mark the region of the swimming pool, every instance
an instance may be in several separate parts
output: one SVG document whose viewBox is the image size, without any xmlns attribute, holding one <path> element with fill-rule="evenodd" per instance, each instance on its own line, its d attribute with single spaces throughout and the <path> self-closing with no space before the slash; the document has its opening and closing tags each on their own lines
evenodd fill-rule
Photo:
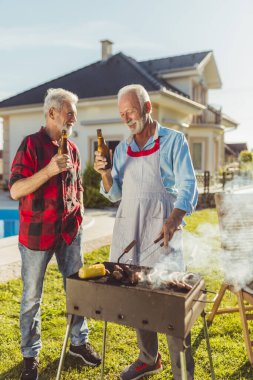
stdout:
<svg viewBox="0 0 253 380">
<path fill-rule="evenodd" d="M 0 238 L 2 238 L 17 235 L 19 230 L 19 216 L 18 209 L 0 209 Z"/>
</svg>

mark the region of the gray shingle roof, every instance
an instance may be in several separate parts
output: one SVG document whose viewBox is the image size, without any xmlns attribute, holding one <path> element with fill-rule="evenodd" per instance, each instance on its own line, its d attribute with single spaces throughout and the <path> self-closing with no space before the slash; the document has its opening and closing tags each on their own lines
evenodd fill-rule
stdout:
<svg viewBox="0 0 253 380">
<path fill-rule="evenodd" d="M 236 156 L 237 156 L 241 153 L 239 152 L 246 150 L 247 152 L 248 148 L 247 143 L 226 143 L 225 145 L 225 149 L 226 153 L 235 155 Z"/>
<path fill-rule="evenodd" d="M 192 68 L 201 63 L 206 56 L 213 51 L 207 51 L 205 52 L 201 52 L 183 55 L 171 57 L 156 59 L 144 61 L 140 61 L 139 63 L 143 68 L 149 72 L 154 74 L 159 72 L 162 71 L 181 69 L 188 68 Z"/>
<path fill-rule="evenodd" d="M 11 97 L 0 102 L 0 108 L 39 104 L 43 102 L 48 88 L 53 88 L 62 87 L 75 93 L 82 99 L 95 97 L 112 96 L 116 95 L 119 89 L 128 84 L 138 83 L 144 86 L 147 91 L 158 91 L 164 88 L 180 94 L 188 98 L 189 96 L 156 76 L 156 72 L 160 70 L 168 69 L 172 67 L 183 67 L 199 63 L 209 52 L 191 54 L 175 57 L 138 62 L 132 58 L 120 53 L 114 55 L 104 61 L 98 61 L 92 64 L 50 81 Z"/>
</svg>

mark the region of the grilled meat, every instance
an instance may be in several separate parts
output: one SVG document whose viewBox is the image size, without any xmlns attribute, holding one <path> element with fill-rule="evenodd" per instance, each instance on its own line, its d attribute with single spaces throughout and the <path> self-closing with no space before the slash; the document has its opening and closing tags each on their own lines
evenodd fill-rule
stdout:
<svg viewBox="0 0 253 380">
<path fill-rule="evenodd" d="M 119 281 L 123 279 L 123 271 L 115 270 L 112 272 L 112 277 Z"/>
</svg>

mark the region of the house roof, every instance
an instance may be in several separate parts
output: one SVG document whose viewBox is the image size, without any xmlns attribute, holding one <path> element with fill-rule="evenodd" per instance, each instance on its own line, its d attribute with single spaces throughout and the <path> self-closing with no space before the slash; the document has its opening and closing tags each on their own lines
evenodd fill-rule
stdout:
<svg viewBox="0 0 253 380">
<path fill-rule="evenodd" d="M 157 91 L 165 89 L 175 92 L 185 97 L 189 98 L 189 96 L 168 83 L 162 79 L 160 79 L 146 70 L 144 65 L 129 57 L 122 53 L 118 53 L 110 57 L 106 60 L 102 60 L 50 81 L 11 97 L 0 102 L 0 108 L 7 107 L 11 107 L 29 105 L 43 103 L 46 93 L 48 88 L 55 88 L 62 87 L 77 94 L 80 99 L 108 96 L 113 96 L 117 94 L 120 88 L 128 84 L 137 83 L 143 85 L 147 91 Z"/>
<path fill-rule="evenodd" d="M 137 83 L 141 84 L 145 87 L 147 91 L 158 91 L 164 89 L 174 92 L 188 98 L 189 96 L 172 85 L 168 84 L 164 79 L 158 77 L 158 72 L 165 70 L 188 68 L 189 66 L 193 67 L 197 64 L 201 63 L 210 52 L 204 52 L 151 60 L 139 62 L 132 58 L 120 53 L 111 56 L 106 60 L 101 60 L 72 72 L 47 82 L 4 100 L 0 102 L 0 108 L 38 104 L 43 103 L 46 92 L 48 88 L 53 88 L 62 87 L 77 94 L 80 99 L 108 96 L 113 96 L 117 94 L 120 88 L 128 84 Z"/>
<path fill-rule="evenodd" d="M 180 69 L 193 68 L 197 65 L 201 63 L 211 51 L 205 51 L 207 52 L 202 52 L 183 55 L 171 57 L 142 61 L 138 63 L 149 72 L 154 74 L 160 72 Z"/>
<path fill-rule="evenodd" d="M 225 151 L 226 153 L 232 155 L 237 156 L 241 153 L 239 152 L 246 150 L 247 152 L 248 148 L 247 143 L 226 143 L 225 146 Z"/>
</svg>

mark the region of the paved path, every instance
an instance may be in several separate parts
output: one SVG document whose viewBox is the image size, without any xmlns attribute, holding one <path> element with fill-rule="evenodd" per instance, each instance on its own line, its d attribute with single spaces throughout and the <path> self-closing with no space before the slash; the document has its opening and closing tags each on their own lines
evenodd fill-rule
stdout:
<svg viewBox="0 0 253 380">
<path fill-rule="evenodd" d="M 111 244 L 112 232 L 116 213 L 116 209 L 108 209 L 104 210 L 92 209 L 87 209 L 85 215 L 85 244 L 84 251 L 89 252 L 102 246 Z M 18 236 L 9 237 L 0 239 L 0 282 L 3 282 L 13 278 L 16 278 L 20 276 L 20 254 L 18 248 Z M 0 208 L 4 208 L 9 209 L 14 208 L 18 208 L 18 202 L 10 199 L 8 192 L 0 191 Z"/>
</svg>

